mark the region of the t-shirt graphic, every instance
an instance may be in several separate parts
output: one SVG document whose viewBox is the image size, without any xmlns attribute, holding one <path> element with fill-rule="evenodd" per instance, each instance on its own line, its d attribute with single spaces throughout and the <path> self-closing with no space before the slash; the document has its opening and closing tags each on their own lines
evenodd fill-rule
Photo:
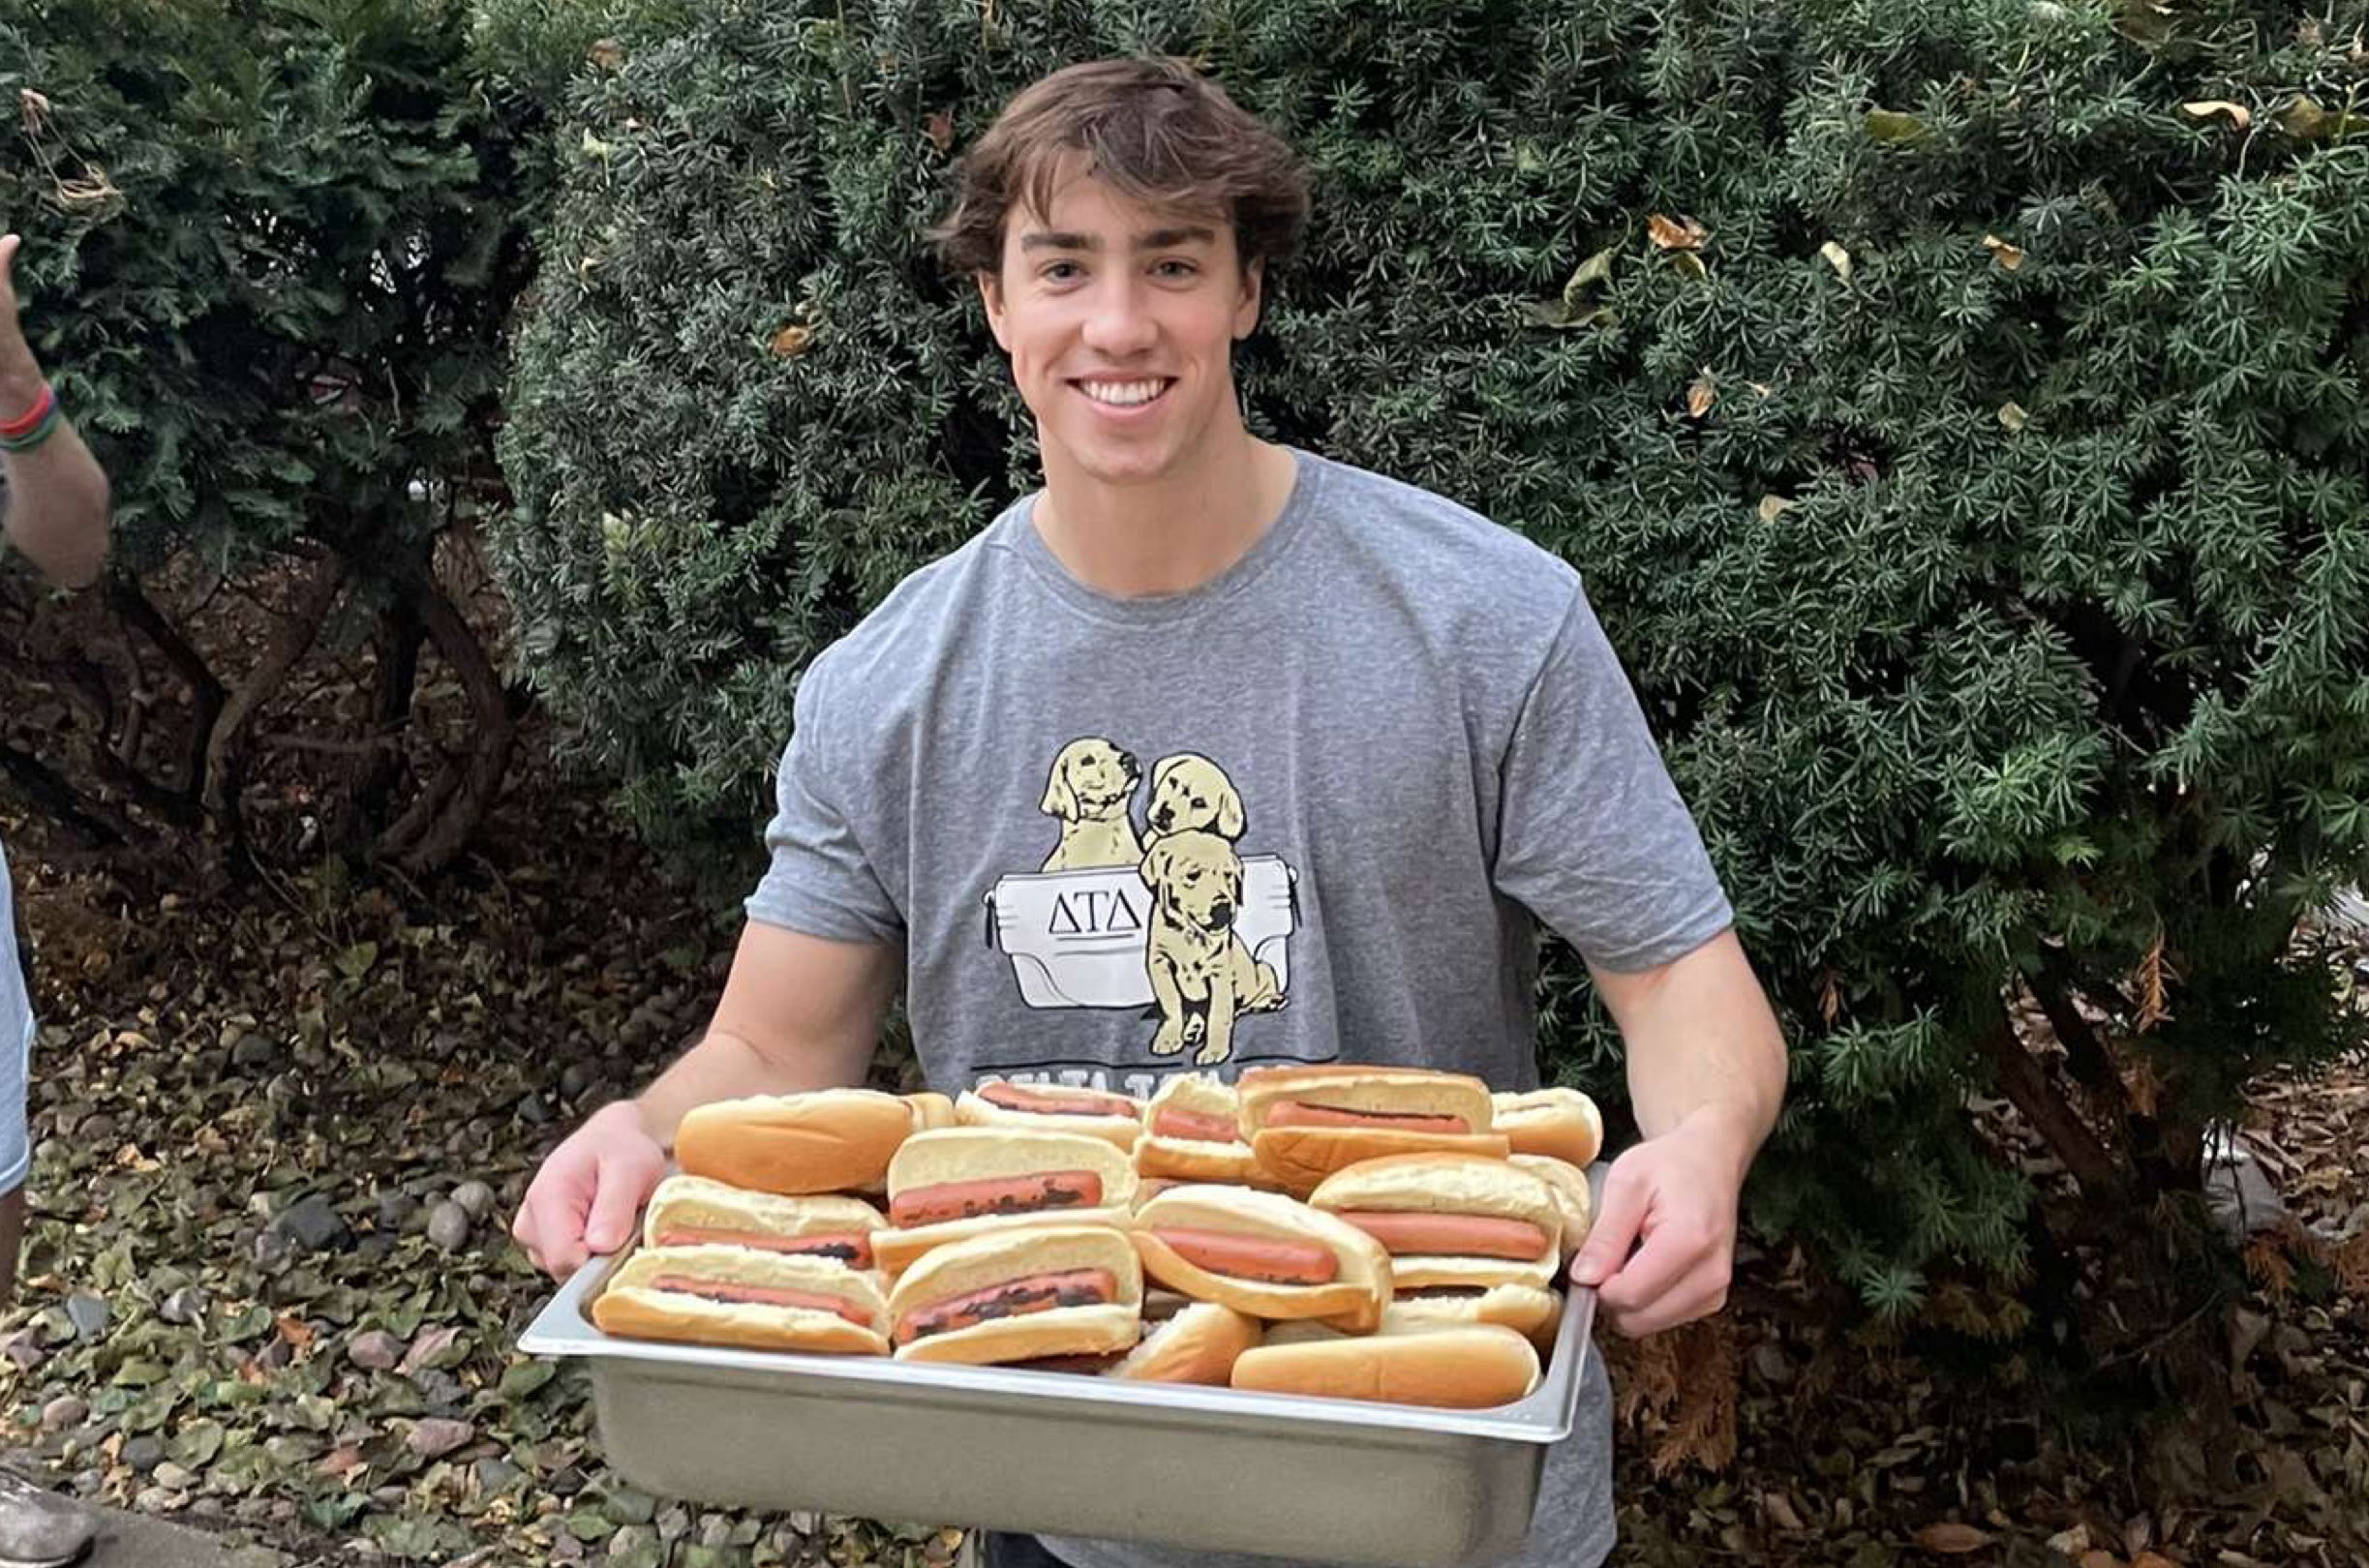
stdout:
<svg viewBox="0 0 2369 1568">
<path fill-rule="evenodd" d="M 1231 1059 L 1243 1019 L 1282 1009 L 1288 1001 L 1288 946 L 1297 924 L 1296 873 L 1281 857 L 1239 850 L 1250 819 L 1240 793 L 1216 760 L 1195 753 L 1172 754 L 1153 766 L 1140 829 L 1135 812 L 1144 774 L 1135 755 L 1105 736 L 1072 739 L 1055 753 L 1038 810 L 1059 823 L 1056 842 L 1037 871 L 1006 874 L 987 895 L 988 944 L 1008 956 L 1021 998 L 1032 1010 L 1133 1009 L 1157 1021 L 1146 1041 L 1151 1058 L 1171 1058 L 1190 1050 L 1195 1066 L 1215 1067 Z"/>
</svg>

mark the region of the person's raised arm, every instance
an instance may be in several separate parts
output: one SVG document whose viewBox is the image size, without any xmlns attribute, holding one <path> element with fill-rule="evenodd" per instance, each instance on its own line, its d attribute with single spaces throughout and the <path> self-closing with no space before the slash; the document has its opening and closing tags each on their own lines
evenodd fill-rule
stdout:
<svg viewBox="0 0 2369 1568">
<path fill-rule="evenodd" d="M 1643 1140 L 1617 1158 L 1607 1175 L 1600 1211 L 1570 1271 L 1573 1283 L 1598 1286 L 1600 1309 L 1613 1328 L 1634 1338 L 1717 1312 L 1724 1306 L 1731 1275 L 1741 1189 L 1751 1160 L 1777 1121 L 1786 1079 L 1786 1053 L 1777 1020 L 1732 929 L 1666 964 L 1628 974 L 1591 968 L 1592 977 L 1625 1040 L 1628 1085 Z"/>
<path fill-rule="evenodd" d="M 611 1252 L 628 1241 L 637 1210 L 662 1176 L 676 1128 L 690 1108 L 719 1100 L 864 1084 L 886 1010 L 901 977 L 902 950 L 892 945 L 830 941 L 752 920 L 744 930 L 716 1010 L 704 1036 L 638 1097 L 604 1105 L 551 1153 L 532 1183 L 511 1230 L 537 1267 L 562 1280 L 593 1253 Z"/>
<path fill-rule="evenodd" d="M 58 586 L 79 588 L 95 580 L 104 564 L 107 539 L 108 484 L 101 468 L 60 409 L 20 327 L 12 269 L 21 237 L 0 234 L 0 475 L 6 478 L 5 494 L 0 494 L 0 535 Z"/>
</svg>

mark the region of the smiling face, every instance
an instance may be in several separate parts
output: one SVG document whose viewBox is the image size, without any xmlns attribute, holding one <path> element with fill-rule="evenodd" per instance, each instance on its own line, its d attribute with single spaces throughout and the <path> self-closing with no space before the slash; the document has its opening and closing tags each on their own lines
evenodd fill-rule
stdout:
<svg viewBox="0 0 2369 1568">
<path fill-rule="evenodd" d="M 1256 327 L 1261 269 L 1239 265 L 1232 227 L 1222 216 L 1179 211 L 1131 200 L 1092 176 L 1073 174 L 1056 182 L 1048 213 L 1015 207 L 1006 226 L 1001 271 L 979 279 L 991 329 L 1011 360 L 1016 384 L 1036 419 L 1048 474 L 1063 471 L 1108 484 L 1139 483 L 1181 475 L 1243 438 L 1230 364 L 1230 347 Z"/>
</svg>

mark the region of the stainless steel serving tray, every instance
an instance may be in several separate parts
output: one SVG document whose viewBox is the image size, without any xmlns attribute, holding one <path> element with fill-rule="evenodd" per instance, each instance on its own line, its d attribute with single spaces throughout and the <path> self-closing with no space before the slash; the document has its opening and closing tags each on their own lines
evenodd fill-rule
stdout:
<svg viewBox="0 0 2369 1568">
<path fill-rule="evenodd" d="M 1120 1538 L 1334 1562 L 1455 1568 L 1510 1554 L 1528 1533 L 1546 1448 L 1570 1432 L 1593 1323 L 1595 1292 L 1571 1289 L 1540 1386 L 1517 1403 L 1483 1411 L 1442 1410 L 1016 1370 L 694 1346 L 608 1337 L 591 1324 L 584 1309 L 622 1258 L 595 1258 L 571 1278 L 520 1339 L 528 1353 L 589 1359 L 600 1436 L 611 1465 L 640 1490 L 719 1505 L 790 1509 L 1085 1537 Z"/>
</svg>

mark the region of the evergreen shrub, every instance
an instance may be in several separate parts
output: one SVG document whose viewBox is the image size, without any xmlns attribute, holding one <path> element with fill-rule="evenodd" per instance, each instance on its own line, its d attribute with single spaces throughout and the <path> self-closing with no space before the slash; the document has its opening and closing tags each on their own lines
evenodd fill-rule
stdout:
<svg viewBox="0 0 2369 1568">
<path fill-rule="evenodd" d="M 562 182 L 511 385 L 502 453 L 518 502 L 497 536 L 528 676 L 653 837 L 723 855 L 744 880 L 802 666 L 907 572 L 961 541 L 1034 479 L 1031 432 L 969 288 L 941 278 L 917 237 L 944 206 L 949 165 L 1017 86 L 1075 59 L 1146 49 L 1192 55 L 1298 144 L 1315 170 L 1316 226 L 1239 368 L 1255 428 L 1464 499 L 1576 562 L 1654 716 L 1793 1037 L 1793 1100 L 1747 1205 L 1757 1228 L 1818 1242 L 1873 1307 L 1907 1313 L 1966 1264 L 2014 1281 L 2033 1262 L 2028 1178 L 1972 1131 L 1968 1105 L 2012 1101 L 2121 1240 L 2196 1204 L 2204 1130 L 2259 1069 L 2322 1061 L 2360 1038 L 2360 1012 L 2331 990 L 2306 919 L 2369 850 L 2369 135 L 2360 7 L 2079 0 L 1755 4 L 1748 0 L 811 1 L 705 6 L 692 20 L 606 39 L 573 78 L 558 121 Z M 1619 1100 L 1612 1042 L 1567 961 L 1550 980 L 1546 1051 L 1564 1075 Z"/>
</svg>

